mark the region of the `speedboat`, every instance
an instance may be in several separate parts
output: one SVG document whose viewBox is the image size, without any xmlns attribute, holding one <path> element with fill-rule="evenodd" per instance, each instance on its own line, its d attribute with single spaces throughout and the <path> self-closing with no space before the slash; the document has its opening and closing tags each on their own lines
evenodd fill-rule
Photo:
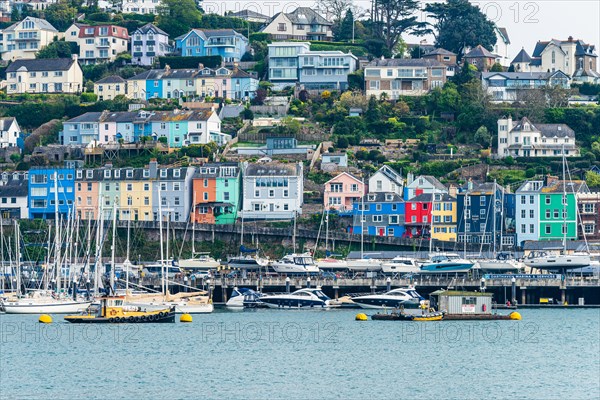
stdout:
<svg viewBox="0 0 600 400">
<path fill-rule="evenodd" d="M 439 273 L 465 273 L 472 269 L 474 265 L 474 263 L 462 258 L 457 253 L 442 253 L 430 256 L 430 260 L 421 265 L 421 269 L 418 273 L 430 273 L 434 274 Z"/>
<path fill-rule="evenodd" d="M 124 297 L 109 297 L 101 299 L 99 304 L 92 304 L 85 309 L 74 315 L 69 315 L 64 317 L 65 321 L 73 323 L 175 323 L 175 307 L 152 310 L 147 310 L 140 307 L 127 306 L 124 302 Z"/>
<path fill-rule="evenodd" d="M 586 267 L 592 264 L 590 254 L 583 253 L 563 254 L 565 253 L 556 254 L 544 252 L 531 252 L 523 261 L 524 264 L 529 267 L 551 271 L 555 271 L 559 272 L 568 269 L 573 269 Z"/>
<path fill-rule="evenodd" d="M 85 300 L 74 300 L 73 298 L 61 297 L 48 292 L 38 291 L 34 291 L 23 297 L 11 298 L 1 301 L 1 306 L 5 313 L 10 314 L 57 314 L 74 313 L 88 306 L 93 302 Z"/>
<path fill-rule="evenodd" d="M 339 307 L 340 303 L 331 299 L 318 288 L 303 288 L 292 293 L 274 294 L 267 294 L 261 297 L 261 301 L 266 304 L 270 308 L 307 309 L 314 308 L 324 308 Z"/>
<path fill-rule="evenodd" d="M 351 259 L 347 260 L 348 268 L 349 270 L 357 272 L 364 271 L 373 271 L 373 272 L 382 270 L 382 261 L 378 259 L 364 258 L 359 259 Z"/>
<path fill-rule="evenodd" d="M 262 303 L 261 298 L 263 294 L 248 288 L 240 288 L 234 287 L 230 299 L 226 303 L 226 307 L 239 309 L 246 308 L 252 308 L 265 307 L 264 303 Z"/>
<path fill-rule="evenodd" d="M 307 253 L 298 254 L 294 253 L 295 254 L 289 254 L 285 256 L 271 265 L 275 272 L 283 274 L 318 274 L 320 271 L 315 263 L 311 254 Z"/>
<path fill-rule="evenodd" d="M 190 271 L 195 272 L 199 270 L 201 271 L 212 270 L 217 269 L 220 265 L 220 261 L 216 260 L 207 253 L 197 253 L 194 257 L 187 259 L 181 259 L 177 261 L 177 266 L 186 270 Z"/>
<path fill-rule="evenodd" d="M 417 272 L 420 270 L 414 259 L 400 256 L 397 256 L 392 259 L 388 261 L 382 263 L 381 267 L 384 274 L 393 274 L 412 273 Z"/>
<path fill-rule="evenodd" d="M 385 293 L 364 295 L 355 297 L 352 297 L 352 301 L 357 304 L 362 308 L 398 308 L 402 307 L 406 309 L 415 309 L 419 308 L 425 299 L 416 291 L 414 287 L 409 287 L 405 288 L 399 288 L 391 290 Z"/>
<path fill-rule="evenodd" d="M 269 260 L 265 258 L 260 257 L 256 254 L 252 255 L 246 254 L 247 255 L 242 255 L 230 257 L 227 264 L 230 269 L 252 270 L 256 270 L 268 267 Z"/>
</svg>

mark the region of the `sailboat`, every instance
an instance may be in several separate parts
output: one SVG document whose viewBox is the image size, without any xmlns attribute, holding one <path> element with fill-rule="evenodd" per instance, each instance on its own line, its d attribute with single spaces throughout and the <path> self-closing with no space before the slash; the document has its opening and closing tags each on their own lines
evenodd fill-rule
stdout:
<svg viewBox="0 0 600 400">
<path fill-rule="evenodd" d="M 325 225 L 325 254 L 326 254 L 325 258 L 321 258 L 316 260 L 317 267 L 321 270 L 327 270 L 331 271 L 346 270 L 348 267 L 347 261 L 331 257 L 331 254 L 328 248 L 329 236 L 329 209 L 326 209 L 324 213 Z M 315 252 L 316 250 L 316 244 L 315 246 Z"/>
<path fill-rule="evenodd" d="M 229 257 L 227 265 L 230 269 L 255 270 L 259 270 L 263 268 L 267 268 L 269 264 L 269 259 L 258 256 L 258 249 L 246 248 L 243 243 L 244 235 L 244 214 L 242 213 L 241 223 L 240 252 L 238 256 Z"/>
<path fill-rule="evenodd" d="M 160 245 L 161 285 L 161 293 L 135 293 L 127 292 L 124 298 L 125 303 L 130 306 L 144 307 L 149 310 L 157 310 L 174 307 L 177 313 L 210 313 L 214 311 L 214 306 L 210 298 L 205 291 L 186 292 L 182 292 L 175 294 L 170 293 L 168 287 L 169 285 L 167 272 L 168 268 L 165 262 L 165 257 L 163 243 L 163 214 L 161 202 L 159 204 L 159 228 L 161 241 Z M 169 257 L 168 242 L 167 237 L 167 257 Z M 161 199 L 161 192 L 159 188 L 158 194 Z"/>
<path fill-rule="evenodd" d="M 293 253 L 286 255 L 280 259 L 272 263 L 271 266 L 277 273 L 284 274 L 318 274 L 320 271 L 314 261 L 311 253 L 296 253 L 296 213 L 294 213 L 294 219 L 292 240 L 293 242 Z"/>
<path fill-rule="evenodd" d="M 14 224 L 15 236 L 15 267 L 17 283 L 17 296 L 1 301 L 1 305 L 4 311 L 8 314 L 46 314 L 73 313 L 90 305 L 91 301 L 78 299 L 75 284 L 73 286 L 73 296 L 69 297 L 66 293 L 61 291 L 61 287 L 64 279 L 61 261 L 62 263 L 61 247 L 62 249 L 60 222 L 58 207 L 59 203 L 58 196 L 58 179 L 57 172 L 54 172 L 55 221 L 54 269 L 56 285 L 56 290 L 53 292 L 49 290 L 36 290 L 30 291 L 25 295 L 21 294 L 21 258 L 20 243 L 21 243 L 19 226 L 16 220 Z M 50 270 L 46 270 L 47 275 Z"/>
<path fill-rule="evenodd" d="M 563 145 L 562 156 L 562 187 L 563 191 L 562 196 L 562 202 L 563 208 L 562 212 L 563 218 L 562 231 L 563 235 L 562 242 L 562 248 L 559 254 L 554 254 L 545 252 L 535 253 L 531 253 L 528 257 L 524 259 L 524 264 L 529 267 L 551 271 L 564 272 L 569 269 L 575 269 L 589 266 L 591 263 L 591 258 L 589 253 L 579 253 L 567 254 L 567 232 L 568 228 L 567 221 L 567 186 L 565 168 L 566 170 L 566 161 L 564 147 Z M 576 192 L 573 185 L 573 182 L 569 181 L 569 186 L 570 190 L 573 195 L 575 203 L 575 211 L 577 215 L 577 199 Z"/>
<path fill-rule="evenodd" d="M 364 248 L 364 198 L 365 194 L 363 193 L 361 200 L 361 241 L 360 258 L 347 260 L 348 269 L 357 272 L 370 271 L 374 272 L 382 270 L 382 260 L 365 257 Z"/>
</svg>

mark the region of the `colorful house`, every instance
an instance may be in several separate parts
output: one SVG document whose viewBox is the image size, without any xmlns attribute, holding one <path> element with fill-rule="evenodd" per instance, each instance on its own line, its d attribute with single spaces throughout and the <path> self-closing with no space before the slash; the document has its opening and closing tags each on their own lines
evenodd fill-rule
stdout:
<svg viewBox="0 0 600 400">
<path fill-rule="evenodd" d="M 405 214 L 405 223 L 406 231 L 405 236 L 415 238 L 429 238 L 430 236 L 433 194 L 420 194 L 406 201 Z"/>
<path fill-rule="evenodd" d="M 158 168 L 156 161 L 151 161 L 149 165 L 148 172 L 152 180 L 152 195 L 154 199 L 152 205 L 153 217 L 155 221 L 159 220 L 160 211 L 162 213 L 164 221 L 179 222 L 188 221 L 192 205 L 190 195 L 192 188 L 192 180 L 194 173 L 194 167 L 180 168 Z"/>
<path fill-rule="evenodd" d="M 457 224 L 457 212 L 456 199 L 448 194 L 444 193 L 436 193 L 431 214 L 433 219 L 432 227 L 433 232 L 431 234 L 432 239 L 443 241 L 456 241 L 457 236 L 456 232 Z"/>
<path fill-rule="evenodd" d="M 30 169 L 28 177 L 29 181 L 28 195 L 29 201 L 29 219 L 54 219 L 55 215 L 56 207 L 58 207 L 59 216 L 66 220 L 72 212 L 75 198 L 75 170 L 66 168 L 39 168 L 35 167 Z M 58 198 L 58 204 L 55 202 Z"/>
<path fill-rule="evenodd" d="M 370 193 L 379 192 L 393 192 L 402 195 L 403 191 L 404 182 L 400 174 L 398 173 L 392 168 L 386 165 L 384 165 L 369 178 L 368 185 L 369 191 Z"/>
<path fill-rule="evenodd" d="M 241 181 L 240 168 L 238 164 L 229 162 L 230 163 L 217 163 L 205 164 L 197 168 L 193 177 L 192 203 L 194 206 L 194 211 L 192 215 L 192 220 L 198 223 L 221 224 L 231 224 L 235 223 L 241 198 Z"/>
<path fill-rule="evenodd" d="M 577 215 L 577 204 L 576 195 L 579 193 L 589 193 L 589 189 L 585 181 L 561 181 L 557 180 L 549 183 L 541 189 L 539 203 L 540 207 L 539 214 L 540 225 L 539 232 L 539 240 L 561 240 L 566 237 L 567 240 L 573 240 L 577 239 L 577 226 L 579 223 Z"/>
<path fill-rule="evenodd" d="M 405 221 L 405 203 L 400 194 L 389 192 L 368 193 L 364 198 L 354 203 L 353 212 L 353 220 L 352 233 L 357 234 L 361 234 L 364 228 L 364 235 L 403 237 L 405 232 L 404 219 Z"/>
<path fill-rule="evenodd" d="M 324 200 L 324 207 L 331 210 L 336 210 L 342 213 L 351 212 L 355 202 L 360 200 L 365 193 L 365 186 L 363 182 L 349 173 L 343 172 L 325 183 Z"/>
<path fill-rule="evenodd" d="M 185 34 L 176 38 L 176 49 L 180 51 L 181 55 L 185 57 L 190 56 L 198 57 L 199 56 L 221 56 L 225 63 L 239 62 L 247 50 L 249 43 L 248 38 L 232 29 L 216 29 L 212 30 L 202 29 L 193 29 Z"/>
<path fill-rule="evenodd" d="M 416 196 L 420 194 L 448 193 L 448 190 L 439 180 L 432 176 L 428 175 L 424 175 L 418 176 L 414 178 L 412 173 L 409 173 L 407 176 L 408 185 L 404 188 L 404 196 L 405 200 L 409 200 Z"/>
</svg>

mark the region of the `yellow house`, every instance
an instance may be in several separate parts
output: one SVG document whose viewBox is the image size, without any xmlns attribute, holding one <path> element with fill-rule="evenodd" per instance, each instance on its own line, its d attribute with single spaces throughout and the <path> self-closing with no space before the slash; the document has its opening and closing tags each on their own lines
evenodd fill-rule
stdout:
<svg viewBox="0 0 600 400">
<path fill-rule="evenodd" d="M 98 101 L 107 100 L 113 100 L 117 96 L 122 95 L 127 96 L 128 82 L 120 76 L 108 76 L 94 83 L 94 92 L 98 97 Z"/>
<path fill-rule="evenodd" d="M 131 179 L 127 179 L 121 183 L 120 216 L 120 220 L 145 221 L 154 221 L 152 206 L 152 183 L 150 179 L 144 179 L 137 176 L 143 173 L 143 169 L 130 170 L 135 175 Z"/>
<path fill-rule="evenodd" d="M 432 238 L 441 241 L 456 241 L 457 237 L 456 231 L 457 225 L 457 207 L 456 198 L 444 193 L 445 194 L 435 194 L 435 199 L 432 212 L 433 220 L 433 227 Z"/>
</svg>

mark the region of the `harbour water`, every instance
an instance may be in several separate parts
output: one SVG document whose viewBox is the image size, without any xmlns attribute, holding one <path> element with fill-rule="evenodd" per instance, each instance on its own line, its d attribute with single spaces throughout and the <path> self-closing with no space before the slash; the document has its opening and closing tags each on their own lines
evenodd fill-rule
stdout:
<svg viewBox="0 0 600 400">
<path fill-rule="evenodd" d="M 520 311 L 523 321 L 468 321 L 416 322 L 354 321 L 357 310 L 297 311 L 261 310 L 234 312 L 220 309 L 210 315 L 195 315 L 192 323 L 141 325 L 84 326 L 64 323 L 61 316 L 54 316 L 54 324 L 37 324 L 37 315 L 0 315 L 0 398 L 62 399 L 83 398 L 121 399 L 144 398 L 234 398 L 344 399 L 415 398 L 477 398 L 600 399 L 600 309 L 534 309 Z"/>
</svg>

